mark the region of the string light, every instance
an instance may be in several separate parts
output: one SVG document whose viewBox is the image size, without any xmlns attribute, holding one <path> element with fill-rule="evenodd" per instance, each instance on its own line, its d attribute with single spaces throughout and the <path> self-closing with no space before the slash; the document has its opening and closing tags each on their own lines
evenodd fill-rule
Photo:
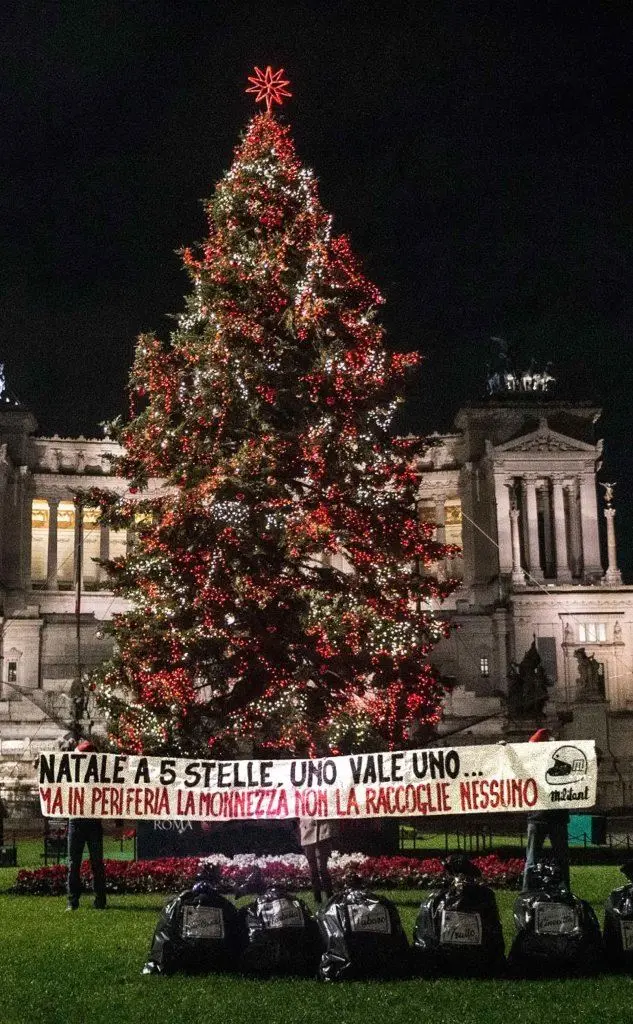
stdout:
<svg viewBox="0 0 633 1024">
<path fill-rule="evenodd" d="M 332 235 L 332 219 L 320 206 L 316 178 L 298 162 L 288 128 L 266 113 L 252 119 L 232 165 L 206 206 L 209 234 L 201 246 L 181 253 L 193 288 L 167 342 L 146 334 L 138 340 L 130 381 L 131 422 L 112 427 L 125 449 L 115 469 L 129 480 L 133 500 L 93 491 L 104 523 L 134 531 L 135 544 L 127 556 L 108 563 L 115 591 L 131 601 L 131 610 L 114 617 L 115 657 L 93 680 L 117 749 L 229 755 L 249 750 L 308 755 L 406 744 L 416 724 L 437 722 L 442 691 L 428 664 L 428 652 L 445 630 L 425 606 L 449 593 L 454 584 L 418 576 L 416 569 L 455 552 L 433 541 L 433 526 L 420 524 L 414 513 L 420 440 L 388 436 L 406 374 L 418 361 L 418 355 L 387 352 L 376 313 L 384 299 L 364 276 L 346 237 Z M 163 478 L 164 489 L 147 491 L 152 478 Z"/>
</svg>

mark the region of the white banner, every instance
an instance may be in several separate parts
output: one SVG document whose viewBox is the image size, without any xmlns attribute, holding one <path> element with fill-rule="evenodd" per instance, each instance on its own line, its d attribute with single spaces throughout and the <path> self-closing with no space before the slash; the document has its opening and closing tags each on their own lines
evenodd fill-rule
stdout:
<svg viewBox="0 0 633 1024">
<path fill-rule="evenodd" d="M 230 761 L 149 757 L 118 754 L 49 752 L 40 754 L 39 790 L 42 813 L 48 817 L 197 820 L 284 819 L 300 817 L 347 819 L 542 810 L 578 811 L 592 807 L 596 800 L 597 766 L 594 740 L 439 748 L 352 755 L 315 759 Z"/>
</svg>

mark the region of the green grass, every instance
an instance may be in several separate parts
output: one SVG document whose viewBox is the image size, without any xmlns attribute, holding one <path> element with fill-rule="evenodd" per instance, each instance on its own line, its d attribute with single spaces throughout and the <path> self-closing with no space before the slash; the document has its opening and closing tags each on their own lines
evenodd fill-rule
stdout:
<svg viewBox="0 0 633 1024">
<path fill-rule="evenodd" d="M 446 834 L 442 832 L 426 832 L 418 830 L 410 826 L 403 826 L 401 832 L 400 849 L 403 854 L 407 854 L 412 851 L 427 851 L 431 852 L 448 850 L 453 851 L 464 848 L 464 838 L 454 832 Z M 497 853 L 503 855 L 505 849 L 510 847 L 513 851 L 525 844 L 525 835 L 502 835 L 492 834 L 492 849 Z M 477 854 L 473 838 L 472 849 L 469 840 L 466 840 L 468 853 Z M 482 855 L 490 852 L 487 843 L 486 850 L 480 847 L 479 854 Z"/>
<path fill-rule="evenodd" d="M 633 1022 L 633 978 L 605 975 L 598 978 L 536 982 L 449 980 L 362 983 L 353 982 L 330 986 L 294 979 L 256 981 L 234 976 L 180 977 L 144 977 L 140 974 L 163 898 L 159 896 L 114 896 L 105 915 L 92 910 L 90 898 L 84 897 L 78 913 L 64 914 L 64 898 L 18 897 L 7 894 L 16 872 L 5 868 L 0 875 L 0 1024 L 204 1024 L 372 1024 L 471 1024 L 592 1024 L 599 1021 Z M 580 867 L 571 869 L 575 890 L 593 903 L 601 917 L 603 901 L 610 890 L 624 880 L 614 867 Z M 407 932 L 410 936 L 421 893 L 408 891 L 389 894 L 397 903 Z M 507 941 L 513 936 L 511 911 L 515 893 L 501 891 L 498 896 Z"/>
<path fill-rule="evenodd" d="M 42 856 L 44 847 L 43 838 L 21 838 L 16 840 L 17 852 L 17 863 L 19 868 L 26 867 L 31 868 L 44 866 L 44 860 Z M 126 860 L 133 859 L 134 851 L 134 841 L 124 839 L 122 845 L 120 839 L 110 836 L 104 836 L 104 857 L 110 859 Z M 13 845 L 12 839 L 6 838 L 7 845 Z M 48 864 L 55 863 L 54 859 L 49 858 Z M 3 886 L 2 877 L 0 873 L 0 888 Z M 0 1024 L 4 1023 L 0 1019 Z"/>
</svg>

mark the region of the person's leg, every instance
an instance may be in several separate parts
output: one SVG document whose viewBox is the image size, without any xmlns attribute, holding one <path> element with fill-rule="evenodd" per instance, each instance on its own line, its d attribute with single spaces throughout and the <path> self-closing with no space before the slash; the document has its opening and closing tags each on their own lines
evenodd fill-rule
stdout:
<svg viewBox="0 0 633 1024">
<path fill-rule="evenodd" d="M 321 882 L 317 860 L 317 844 L 310 844 L 303 847 L 303 851 L 308 861 L 311 877 L 311 883 L 316 903 L 321 903 L 322 899 L 321 892 Z"/>
<path fill-rule="evenodd" d="M 561 870 L 563 879 L 568 888 L 570 888 L 569 855 L 568 838 L 568 831 L 566 822 L 560 821 L 549 824 L 549 833 L 553 857 Z"/>
<path fill-rule="evenodd" d="M 527 837 L 526 860 L 523 879 L 523 891 L 527 890 L 529 886 L 531 871 L 541 857 L 544 843 L 547 832 L 547 826 L 540 822 L 528 822 L 527 831 Z"/>
<path fill-rule="evenodd" d="M 91 826 L 87 837 L 88 847 L 93 877 L 94 903 L 95 908 L 102 909 L 106 907 L 106 889 L 105 872 L 103 860 L 103 834 L 101 822 Z"/>
<path fill-rule="evenodd" d="M 68 843 L 68 869 L 67 882 L 68 906 L 77 910 L 81 893 L 80 868 L 84 844 L 84 838 L 80 823 L 72 820 L 69 822 L 67 839 Z"/>
<path fill-rule="evenodd" d="M 331 843 L 327 839 L 326 841 L 317 843 L 315 847 L 316 858 L 318 873 L 320 877 L 322 887 L 326 897 L 329 899 L 333 893 L 332 881 L 328 867 L 328 862 L 331 852 Z"/>
</svg>

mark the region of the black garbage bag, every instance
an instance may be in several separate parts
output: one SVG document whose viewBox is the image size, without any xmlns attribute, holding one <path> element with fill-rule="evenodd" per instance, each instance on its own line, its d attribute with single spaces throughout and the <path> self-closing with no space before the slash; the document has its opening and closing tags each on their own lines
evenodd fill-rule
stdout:
<svg viewBox="0 0 633 1024">
<path fill-rule="evenodd" d="M 633 883 L 633 859 L 624 864 L 621 870 L 630 883 L 613 890 L 607 900 L 605 905 L 604 938 L 605 951 L 607 960 L 611 966 L 622 969 L 633 970 Z"/>
<path fill-rule="evenodd" d="M 505 965 L 503 932 L 495 896 L 491 888 L 481 882 L 481 871 L 465 856 L 455 854 L 444 863 L 445 875 L 440 884 L 421 904 L 413 934 L 413 958 L 416 968 L 424 973 L 442 973 L 483 976 L 492 976 L 500 972 Z"/>
<path fill-rule="evenodd" d="M 555 864 L 541 863 L 533 869 L 528 880 L 530 888 L 522 893 L 515 902 L 513 914 L 517 932 L 508 957 L 508 965 L 513 975 L 535 977 L 595 973 L 603 964 L 603 947 L 599 923 L 590 904 L 572 894 L 563 881 L 559 867 Z"/>
<path fill-rule="evenodd" d="M 155 930 L 148 959 L 143 969 L 143 974 L 170 974 L 178 971 L 199 973 L 236 969 L 245 939 L 242 923 L 237 908 L 208 881 L 197 881 L 191 889 L 183 892 L 168 902 L 162 912 Z"/>
<path fill-rule="evenodd" d="M 318 928 L 314 918 L 303 901 L 291 895 L 283 887 L 271 886 L 252 903 L 240 911 L 247 939 L 241 961 L 241 968 L 246 972 L 260 975 L 287 974 L 305 976 L 315 976 L 321 948 Z"/>
<path fill-rule="evenodd" d="M 396 907 L 391 901 L 354 885 L 333 896 L 319 913 L 317 919 L 325 949 L 321 959 L 318 975 L 321 980 L 330 981 L 348 979 L 401 976 L 408 970 L 410 949 Z"/>
</svg>

